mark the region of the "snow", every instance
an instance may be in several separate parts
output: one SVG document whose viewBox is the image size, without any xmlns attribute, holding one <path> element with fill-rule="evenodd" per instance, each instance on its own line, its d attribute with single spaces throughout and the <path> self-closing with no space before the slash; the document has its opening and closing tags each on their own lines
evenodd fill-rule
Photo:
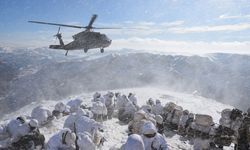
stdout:
<svg viewBox="0 0 250 150">
<path fill-rule="evenodd" d="M 160 99 L 163 105 L 168 102 L 173 102 L 194 113 L 209 114 L 214 118 L 215 123 L 217 123 L 220 117 L 220 113 L 223 109 L 228 108 L 233 108 L 232 106 L 220 103 L 212 99 L 208 99 L 200 96 L 190 94 L 180 93 L 173 91 L 150 87 L 144 87 L 142 88 L 135 88 L 121 89 L 111 90 L 114 92 L 120 92 L 124 94 L 128 94 L 130 92 L 135 93 L 138 100 L 139 105 L 145 104 L 146 101 L 150 98 L 156 99 Z M 103 122 L 104 128 L 104 134 L 106 141 L 101 149 L 105 150 L 111 149 L 114 150 L 120 147 L 126 141 L 127 137 L 127 126 L 119 123 L 118 119 L 114 118 L 112 120 L 108 120 Z M 34 102 L 16 111 L 9 114 L 6 114 L 0 122 L 0 123 L 4 123 L 9 119 L 14 118 L 20 115 L 30 115 L 33 108 L 40 105 L 42 105 L 53 111 L 54 105 L 59 101 L 46 100 L 48 101 Z M 173 136 L 168 136 L 166 139 L 171 149 L 183 149 L 187 150 L 192 149 L 192 145 L 187 141 L 178 135 L 174 134 Z M 40 129 L 45 136 L 47 141 L 51 136 L 59 131 L 63 126 L 66 117 L 62 117 L 62 118 L 54 120 L 52 124 L 46 126 Z M 74 98 L 81 98 L 85 104 L 90 105 L 93 93 L 81 93 L 83 94 L 73 96 L 66 98 L 61 101 L 66 102 Z M 102 95 L 108 91 L 101 91 Z M 226 149 L 234 149 L 230 147 Z"/>
<path fill-rule="evenodd" d="M 33 66 L 30 66 L 26 68 L 22 68 L 18 69 L 20 70 L 20 73 L 19 73 L 17 78 L 24 77 L 22 76 L 26 76 L 37 73 L 38 72 L 40 68 L 37 68 Z"/>
</svg>

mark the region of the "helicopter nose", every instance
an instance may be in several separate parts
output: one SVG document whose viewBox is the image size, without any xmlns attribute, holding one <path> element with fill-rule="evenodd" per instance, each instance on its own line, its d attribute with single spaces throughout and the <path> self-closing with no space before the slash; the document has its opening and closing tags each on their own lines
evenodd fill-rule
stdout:
<svg viewBox="0 0 250 150">
<path fill-rule="evenodd" d="M 113 41 L 109 39 L 108 39 L 107 42 L 108 47 L 111 43 Z"/>
<path fill-rule="evenodd" d="M 106 37 L 103 42 L 105 43 L 102 43 L 106 46 L 104 47 L 107 47 L 111 45 L 112 40 L 110 39 L 106 36 Z"/>
</svg>

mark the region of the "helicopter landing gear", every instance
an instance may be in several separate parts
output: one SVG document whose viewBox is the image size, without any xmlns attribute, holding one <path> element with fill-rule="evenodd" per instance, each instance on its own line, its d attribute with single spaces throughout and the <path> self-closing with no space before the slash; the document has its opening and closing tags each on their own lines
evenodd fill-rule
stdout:
<svg viewBox="0 0 250 150">
<path fill-rule="evenodd" d="M 66 57 L 68 53 L 68 49 L 65 54 Z"/>
<path fill-rule="evenodd" d="M 87 53 L 88 49 L 84 48 L 84 52 Z"/>
<path fill-rule="evenodd" d="M 102 53 L 104 53 L 104 48 L 101 48 L 100 51 Z"/>
</svg>

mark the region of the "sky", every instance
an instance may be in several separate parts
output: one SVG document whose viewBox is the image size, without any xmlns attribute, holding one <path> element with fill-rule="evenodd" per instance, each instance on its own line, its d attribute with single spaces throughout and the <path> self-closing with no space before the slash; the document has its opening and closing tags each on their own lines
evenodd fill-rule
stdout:
<svg viewBox="0 0 250 150">
<path fill-rule="evenodd" d="M 156 50 L 174 52 L 209 53 L 218 52 L 233 53 L 250 54 L 250 0 L 119 0 L 25 0 L 0 0 L 0 47 L 8 46 L 19 47 L 42 47 L 58 43 L 53 36 L 57 31 L 58 27 L 27 23 L 28 20 L 34 20 L 67 24 L 80 25 L 87 25 L 89 20 L 93 14 L 97 14 L 98 17 L 93 26 L 100 27 L 136 27 L 140 30 L 97 30 L 108 35 L 107 36 L 112 39 L 112 44 L 108 49 L 121 49 L 126 48 L 142 50 Z M 72 35 L 81 31 L 80 29 L 62 28 L 61 30 L 65 43 L 72 41 Z"/>
</svg>

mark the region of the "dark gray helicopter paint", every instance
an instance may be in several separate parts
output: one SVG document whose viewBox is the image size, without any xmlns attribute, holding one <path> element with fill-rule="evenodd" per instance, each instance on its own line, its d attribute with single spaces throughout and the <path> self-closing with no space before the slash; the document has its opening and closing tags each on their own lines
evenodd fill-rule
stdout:
<svg viewBox="0 0 250 150">
<path fill-rule="evenodd" d="M 112 41 L 112 40 L 108 38 L 105 34 L 101 34 L 100 32 L 95 32 L 91 30 L 96 29 L 121 29 L 119 28 L 111 28 L 107 27 L 103 28 L 94 27 L 92 26 L 98 15 L 94 14 L 91 19 L 88 25 L 89 26 L 84 26 L 68 25 L 55 23 L 51 23 L 38 21 L 29 21 L 27 22 L 42 24 L 59 26 L 57 34 L 53 36 L 57 37 L 60 43 L 60 45 L 50 45 L 49 48 L 54 49 L 61 49 L 66 50 L 65 56 L 68 52 L 70 50 L 76 50 L 83 49 L 85 53 L 86 52 L 90 49 L 99 48 L 102 53 L 104 52 L 104 48 L 109 47 Z M 81 32 L 74 35 L 73 36 L 73 41 L 65 45 L 62 39 L 62 34 L 60 33 L 60 29 L 61 25 L 63 27 L 80 28 L 78 29 L 84 28 L 85 30 Z"/>
</svg>

